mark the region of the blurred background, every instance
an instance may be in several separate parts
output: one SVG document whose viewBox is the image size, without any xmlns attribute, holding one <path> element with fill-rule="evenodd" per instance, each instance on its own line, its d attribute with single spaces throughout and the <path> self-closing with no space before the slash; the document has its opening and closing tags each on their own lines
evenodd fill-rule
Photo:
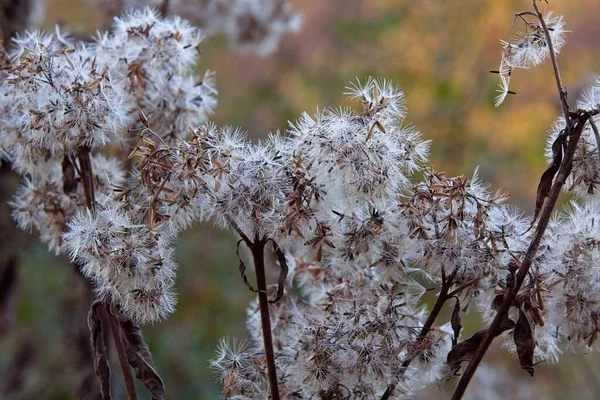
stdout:
<svg viewBox="0 0 600 400">
<path fill-rule="evenodd" d="M 350 104 L 343 94 L 349 82 L 369 75 L 388 78 L 405 90 L 408 108 L 408 121 L 433 142 L 430 163 L 451 175 L 471 175 L 478 166 L 483 179 L 512 193 L 512 203 L 528 213 L 533 209 L 536 186 L 547 163 L 543 156 L 547 130 L 559 113 L 555 85 L 549 61 L 534 70 L 518 70 L 513 76 L 511 87 L 518 95 L 510 96 L 500 108 L 492 107 L 499 76 L 488 73 L 498 67 L 501 47 L 499 41 L 506 38 L 515 12 L 531 8 L 530 0 L 420 0 L 292 0 L 293 7 L 305 15 L 300 34 L 285 37 L 276 53 L 266 58 L 231 51 L 224 37 L 212 37 L 203 43 L 199 70 L 216 70 L 220 102 L 213 120 L 219 125 L 239 126 L 257 139 L 282 129 L 304 111 L 312 113 L 318 108 Z M 2 225 L 0 254 L 19 248 L 19 263 L 2 273 L 15 275 L 10 285 L 0 288 L 0 303 L 4 320 L 0 334 L 0 385 L 10 399 L 76 399 L 75 389 L 86 367 L 77 350 L 87 345 L 85 334 L 86 309 L 77 305 L 88 290 L 66 260 L 50 253 L 32 236 L 9 229 L 7 200 L 11 195 L 17 178 L 3 174 L 1 200 Z M 165 382 L 169 399 L 218 399 L 219 386 L 209 365 L 219 339 L 225 336 L 245 337 L 245 309 L 252 297 L 238 276 L 234 234 L 201 224 L 185 232 L 180 238 L 176 258 L 180 266 L 177 279 L 178 309 L 167 321 L 143 329 L 157 368 Z M 495 398 L 600 399 L 600 359 L 593 354 L 587 357 L 564 355 L 559 365 L 539 364 L 534 380 L 519 368 L 518 361 L 496 346 L 487 357 L 487 366 L 494 366 L 494 373 L 481 373 L 476 387 L 470 389 L 471 398 Z M 547 7 L 564 16 L 570 33 L 558 60 L 571 101 L 594 82 L 600 69 L 600 27 L 596 17 L 600 11 L 600 1 L 586 0 L 551 0 Z M 51 30 L 57 23 L 78 35 L 88 35 L 108 25 L 97 6 L 78 0 L 48 0 L 43 26 Z M 116 363 L 113 369 L 116 398 L 123 398 L 122 384 Z M 420 398 L 450 398 L 433 385 Z M 465 336 L 481 328 L 480 320 L 466 320 Z M 142 399 L 146 389 L 139 388 Z"/>
</svg>

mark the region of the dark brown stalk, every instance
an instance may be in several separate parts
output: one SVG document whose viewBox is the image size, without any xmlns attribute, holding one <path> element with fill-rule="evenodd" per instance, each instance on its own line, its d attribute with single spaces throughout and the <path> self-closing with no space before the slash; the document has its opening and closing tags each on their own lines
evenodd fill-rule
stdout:
<svg viewBox="0 0 600 400">
<path fill-rule="evenodd" d="M 264 257 L 264 250 L 267 242 L 255 236 L 255 239 L 253 243 L 248 244 L 252 253 L 255 269 L 257 281 L 258 294 L 264 345 L 266 357 L 269 381 L 271 393 L 271 399 L 276 400 L 280 399 L 273 343 L 269 310 L 269 303 L 267 291 Z"/>
<path fill-rule="evenodd" d="M 446 301 L 452 297 L 449 294 L 450 287 L 452 286 L 452 278 L 443 279 L 442 286 L 432 310 L 421 330 L 416 340 L 421 343 L 425 339 L 442 309 Z M 396 387 L 396 384 L 390 384 L 379 400 L 388 400 L 391 396 Z M 401 367 L 400 374 L 403 375 L 413 361 L 414 357 L 408 357 L 403 363 Z"/>
<path fill-rule="evenodd" d="M 11 330 L 15 323 L 16 305 L 17 268 L 17 259 L 16 255 L 12 255 L 2 264 L 0 264 L 0 337 L 1 337 Z"/>
<path fill-rule="evenodd" d="M 86 201 L 87 208 L 94 212 L 95 210 L 95 199 L 94 182 L 92 166 L 91 161 L 91 152 L 89 146 L 82 146 L 78 152 L 78 157 L 81 175 L 82 184 L 83 184 Z"/>
<path fill-rule="evenodd" d="M 129 400 L 137 400 L 137 396 L 134 382 L 129 365 L 127 354 L 127 350 L 124 345 L 123 336 L 120 324 L 118 320 L 117 310 L 113 307 L 106 305 L 109 320 L 116 348 L 120 365 L 125 383 L 127 394 Z"/>
<path fill-rule="evenodd" d="M 550 32 L 547 26 L 542 14 L 539 9 L 537 5 L 537 0 L 533 0 L 533 6 L 535 10 L 537 17 L 541 24 L 544 32 L 549 51 L 554 73 L 555 79 L 563 113 L 565 118 L 568 125 L 569 119 L 569 107 L 567 99 L 567 93 L 562 81 L 558 64 L 556 55 L 552 41 L 550 36 Z"/>
<path fill-rule="evenodd" d="M 554 184 L 547 199 L 531 242 L 522 263 L 517 272 L 517 278 L 515 284 L 511 286 L 492 323 L 474 356 L 470 361 L 457 386 L 451 400 L 458 400 L 462 398 L 470 381 L 492 342 L 500 330 L 501 325 L 505 319 L 524 280 L 528 273 L 550 219 L 560 193 L 571 171 L 573 158 L 578 143 L 585 125 L 591 116 L 587 113 L 577 113 L 571 119 L 570 109 L 568 104 L 566 90 L 562 82 L 557 60 L 549 30 L 537 4 L 537 0 L 533 0 L 533 7 L 543 29 L 548 46 L 561 106 L 565 119 L 568 145 Z"/>
<path fill-rule="evenodd" d="M 163 17 L 166 17 L 169 11 L 170 0 L 163 0 L 163 1 L 160 8 L 160 12 Z"/>
<path fill-rule="evenodd" d="M 464 372 L 453 394 L 452 400 L 458 400 L 462 398 L 470 381 L 488 349 L 512 305 L 520 288 L 528 273 L 550 220 L 556 203 L 562 189 L 570 173 L 574 154 L 584 127 L 589 117 L 588 113 L 580 113 L 577 118 L 573 118 L 573 126 L 567 128 L 571 133 L 566 153 L 549 196 L 542 212 L 532 240 L 517 273 L 516 283 L 510 287 L 508 294 L 504 296 L 504 300 L 477 351 Z"/>
</svg>

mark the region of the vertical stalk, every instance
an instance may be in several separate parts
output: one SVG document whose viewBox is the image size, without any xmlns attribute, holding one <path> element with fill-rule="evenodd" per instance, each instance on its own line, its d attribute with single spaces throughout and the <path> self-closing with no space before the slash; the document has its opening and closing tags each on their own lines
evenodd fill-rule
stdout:
<svg viewBox="0 0 600 400">
<path fill-rule="evenodd" d="M 163 0 L 159 10 L 162 16 L 165 17 L 166 17 L 169 11 L 170 0 Z"/>
<path fill-rule="evenodd" d="M 79 162 L 82 184 L 83 184 L 86 201 L 87 208 L 94 212 L 95 208 L 95 194 L 93 173 L 91 161 L 91 149 L 87 146 L 82 146 L 79 150 L 77 155 Z"/>
<path fill-rule="evenodd" d="M 276 368 L 270 319 L 266 280 L 264 257 L 264 249 L 267 242 L 256 237 L 250 248 L 252 253 L 256 274 L 261 322 L 267 365 L 271 396 L 271 400 L 280 400 Z"/>
</svg>

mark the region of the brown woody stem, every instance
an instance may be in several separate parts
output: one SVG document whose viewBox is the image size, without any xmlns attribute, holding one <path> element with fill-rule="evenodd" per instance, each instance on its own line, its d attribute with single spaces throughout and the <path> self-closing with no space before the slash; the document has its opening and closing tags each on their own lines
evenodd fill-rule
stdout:
<svg viewBox="0 0 600 400">
<path fill-rule="evenodd" d="M 589 113 L 579 113 L 572 117 L 567 99 L 567 94 L 561 78 L 556 55 L 551 38 L 549 29 L 537 4 L 537 0 L 533 0 L 533 6 L 536 15 L 542 27 L 548 47 L 560 100 L 561 106 L 565 119 L 568 142 L 566 153 L 541 215 L 532 240 L 522 263 L 517 272 L 517 278 L 515 283 L 509 290 L 476 353 L 469 363 L 458 384 L 451 400 L 458 400 L 462 398 L 471 379 L 493 340 L 499 333 L 501 324 L 505 319 L 522 284 L 528 273 L 542 238 L 544 234 L 561 191 L 571 171 L 574 154 L 586 122 L 590 119 Z"/>
<path fill-rule="evenodd" d="M 163 0 L 163 1 L 160 8 L 160 12 L 163 17 L 166 17 L 169 11 L 170 1 L 171 0 Z"/>
<path fill-rule="evenodd" d="M 566 127 L 571 132 L 565 156 L 558 172 L 557 177 L 543 210 L 531 242 L 522 263 L 517 272 L 515 284 L 511 287 L 487 332 L 474 356 L 469 363 L 458 384 L 451 400 L 458 400 L 462 398 L 471 379 L 489 347 L 499 331 L 502 323 L 505 319 L 515 299 L 518 292 L 528 273 L 550 220 L 556 203 L 562 189 L 570 173 L 574 154 L 584 127 L 589 117 L 588 113 L 581 113 L 572 120 L 571 126 Z"/>
<path fill-rule="evenodd" d="M 552 41 L 550 36 L 550 32 L 547 26 L 542 14 L 539 9 L 537 5 L 537 0 L 533 0 L 533 6 L 538 19 L 543 29 L 546 41 L 549 51 L 554 73 L 555 79 L 563 113 L 564 114 L 565 120 L 568 125 L 569 119 L 569 107 L 567 99 L 567 94 L 564 86 L 562 82 L 556 55 Z"/>
<path fill-rule="evenodd" d="M 265 241 L 256 236 L 254 240 L 249 246 L 252 253 L 255 269 L 257 281 L 258 294 L 262 331 L 267 364 L 268 374 L 272 400 L 280 400 L 276 367 L 270 319 L 265 269 L 264 256 Z"/>
<path fill-rule="evenodd" d="M 452 285 L 452 275 L 447 279 L 443 278 L 441 289 L 431 312 L 421 330 L 416 340 L 421 343 L 425 339 L 442 309 L 446 301 L 452 297 L 449 295 L 449 291 Z M 379 400 L 388 400 L 391 396 L 396 387 L 396 384 L 390 384 Z M 403 375 L 413 361 L 414 357 L 408 357 L 402 364 L 400 373 Z"/>
<path fill-rule="evenodd" d="M 79 150 L 77 156 L 79 161 L 80 173 L 85 195 L 86 203 L 87 208 L 94 212 L 95 210 L 95 197 L 94 180 L 92 167 L 91 160 L 91 149 L 87 146 L 82 146 Z"/>
</svg>

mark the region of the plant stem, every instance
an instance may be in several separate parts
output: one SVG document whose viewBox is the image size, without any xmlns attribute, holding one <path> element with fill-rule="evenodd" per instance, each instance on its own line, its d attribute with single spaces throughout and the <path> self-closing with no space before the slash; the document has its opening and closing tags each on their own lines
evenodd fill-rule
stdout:
<svg viewBox="0 0 600 400">
<path fill-rule="evenodd" d="M 572 118 L 573 126 L 566 126 L 571 134 L 564 159 L 559 170 L 554 184 L 542 212 L 532 240 L 522 263 L 517 272 L 515 284 L 511 287 L 487 332 L 482 342 L 468 365 L 459 382 L 451 400 L 458 400 L 462 398 L 470 381 L 497 333 L 502 323 L 505 319 L 521 286 L 527 275 L 549 222 L 556 203 L 562 189 L 570 173 L 574 154 L 584 127 L 589 117 L 588 113 L 580 113 L 577 118 Z"/>
<path fill-rule="evenodd" d="M 421 330 L 416 340 L 421 343 L 425 339 L 442 309 L 443 306 L 448 299 L 452 297 L 448 294 L 449 290 L 452 285 L 452 281 L 450 277 L 449 279 L 443 279 L 442 286 L 432 310 Z M 396 384 L 390 384 L 379 400 L 388 400 L 395 389 Z M 414 357 L 408 357 L 402 364 L 400 373 L 403 375 L 413 361 Z"/>
<path fill-rule="evenodd" d="M 78 156 L 82 185 L 83 183 L 85 197 L 86 201 L 86 207 L 94 213 L 95 211 L 95 193 L 93 172 L 92 168 L 91 159 L 91 149 L 87 146 L 82 146 L 79 150 L 77 156 Z"/>
<path fill-rule="evenodd" d="M 106 309 L 118 355 L 120 365 L 125 383 L 127 394 L 129 400 L 137 400 L 137 396 L 134 382 L 131 373 L 127 357 L 120 325 L 117 319 L 117 311 L 112 307 L 105 303 L 104 305 Z"/>
<path fill-rule="evenodd" d="M 254 242 L 249 246 L 252 253 L 257 280 L 258 296 L 264 345 L 266 357 L 269 381 L 272 400 L 280 400 L 273 344 L 269 311 L 264 258 L 264 249 L 267 241 L 262 240 L 256 236 Z"/>
<path fill-rule="evenodd" d="M 169 10 L 170 0 L 163 0 L 162 4 L 160 8 L 160 12 L 163 17 L 166 17 L 168 13 Z"/>
<path fill-rule="evenodd" d="M 516 284 L 509 288 L 509 292 L 506 296 L 476 353 L 469 363 L 457 386 L 451 400 L 458 400 L 462 398 L 468 385 L 491 343 L 496 336 L 502 323 L 505 319 L 522 284 L 528 272 L 549 222 L 557 200 L 564 185 L 571 171 L 573 158 L 576 149 L 584 127 L 590 117 L 589 113 L 580 113 L 571 119 L 566 90 L 562 82 L 556 55 L 548 27 L 538 7 L 537 0 L 533 0 L 533 6 L 536 15 L 543 29 L 551 60 L 560 101 L 565 120 L 568 143 L 565 157 L 562 162 L 554 184 L 544 207 L 533 238 L 517 274 Z"/>
<path fill-rule="evenodd" d="M 564 86 L 562 82 L 556 55 L 552 41 L 550 36 L 550 32 L 547 26 L 542 14 L 539 9 L 537 5 L 537 0 L 533 0 L 533 6 L 535 10 L 537 17 L 541 24 L 543 29 L 546 41 L 549 51 L 554 73 L 555 79 L 563 113 L 568 126 L 569 120 L 569 107 L 567 99 L 567 94 Z"/>
</svg>

